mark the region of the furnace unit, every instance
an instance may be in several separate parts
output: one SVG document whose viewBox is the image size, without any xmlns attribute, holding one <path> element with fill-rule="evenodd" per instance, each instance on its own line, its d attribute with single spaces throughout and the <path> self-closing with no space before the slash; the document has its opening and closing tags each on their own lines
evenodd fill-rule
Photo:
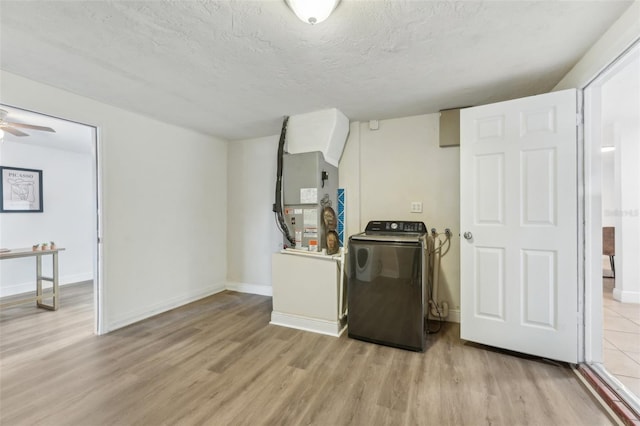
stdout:
<svg viewBox="0 0 640 426">
<path fill-rule="evenodd" d="M 338 173 L 338 168 L 325 161 L 322 151 L 293 154 L 283 154 L 283 210 L 285 221 L 291 235 L 295 240 L 295 248 L 312 251 L 320 251 L 326 247 L 324 222 L 335 220 L 335 214 L 334 210 L 337 205 Z M 291 243 L 285 238 L 284 245 L 290 247 Z M 334 218 L 330 218 L 332 211 Z"/>
</svg>

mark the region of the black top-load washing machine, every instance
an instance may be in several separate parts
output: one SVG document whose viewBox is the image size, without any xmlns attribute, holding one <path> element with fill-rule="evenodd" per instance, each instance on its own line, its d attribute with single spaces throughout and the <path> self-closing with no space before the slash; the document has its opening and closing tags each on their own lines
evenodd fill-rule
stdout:
<svg viewBox="0 0 640 426">
<path fill-rule="evenodd" d="M 425 351 L 425 294 L 428 268 L 427 253 L 427 228 L 423 222 L 394 221 L 370 221 L 363 232 L 350 237 L 348 245 L 349 266 L 348 279 L 348 337 L 416 351 Z"/>
</svg>

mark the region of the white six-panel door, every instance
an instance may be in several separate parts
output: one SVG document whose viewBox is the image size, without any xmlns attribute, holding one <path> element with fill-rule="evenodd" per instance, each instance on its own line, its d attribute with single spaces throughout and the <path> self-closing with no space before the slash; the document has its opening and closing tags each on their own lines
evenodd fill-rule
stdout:
<svg viewBox="0 0 640 426">
<path fill-rule="evenodd" d="M 578 361 L 577 191 L 577 124 L 576 92 L 574 89 L 461 110 L 461 301 L 461 339 L 542 357 L 574 363 Z"/>
</svg>

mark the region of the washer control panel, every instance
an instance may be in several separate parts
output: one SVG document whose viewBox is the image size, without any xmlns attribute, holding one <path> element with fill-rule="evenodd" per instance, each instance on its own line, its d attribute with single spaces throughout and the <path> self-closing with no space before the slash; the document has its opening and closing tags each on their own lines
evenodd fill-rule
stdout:
<svg viewBox="0 0 640 426">
<path fill-rule="evenodd" d="M 415 233 L 426 233 L 427 231 L 426 225 L 422 222 L 408 221 L 370 221 L 365 228 L 365 233 L 374 232 L 392 233 L 396 232 Z"/>
</svg>

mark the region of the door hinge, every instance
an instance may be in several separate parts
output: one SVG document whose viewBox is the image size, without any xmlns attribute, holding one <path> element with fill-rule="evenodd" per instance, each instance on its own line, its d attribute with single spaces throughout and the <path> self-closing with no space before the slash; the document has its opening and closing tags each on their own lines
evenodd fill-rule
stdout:
<svg viewBox="0 0 640 426">
<path fill-rule="evenodd" d="M 584 122 L 583 114 L 581 113 L 577 113 L 576 116 L 576 126 L 579 126 L 583 124 Z"/>
</svg>

